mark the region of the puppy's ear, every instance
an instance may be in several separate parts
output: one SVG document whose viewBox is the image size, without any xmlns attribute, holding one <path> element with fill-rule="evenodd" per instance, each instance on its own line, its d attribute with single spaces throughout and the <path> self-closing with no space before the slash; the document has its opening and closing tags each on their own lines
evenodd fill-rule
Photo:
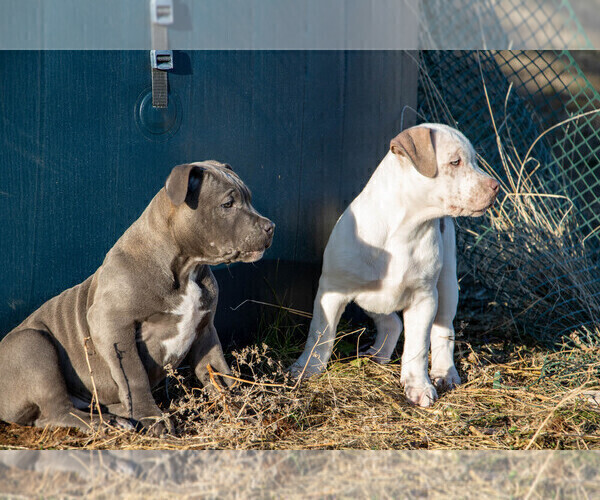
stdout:
<svg viewBox="0 0 600 500">
<path fill-rule="evenodd" d="M 402 132 L 391 141 L 390 148 L 394 154 L 408 158 L 413 164 L 417 171 L 423 175 L 432 178 L 436 176 L 437 172 L 437 161 L 432 139 L 433 132 L 430 128 L 417 126 L 408 129 Z"/>
<path fill-rule="evenodd" d="M 174 205 L 178 206 L 185 202 L 188 195 L 198 190 L 201 184 L 204 169 L 198 165 L 186 164 L 175 166 L 167 179 L 165 185 L 165 189 L 168 196 Z"/>
</svg>

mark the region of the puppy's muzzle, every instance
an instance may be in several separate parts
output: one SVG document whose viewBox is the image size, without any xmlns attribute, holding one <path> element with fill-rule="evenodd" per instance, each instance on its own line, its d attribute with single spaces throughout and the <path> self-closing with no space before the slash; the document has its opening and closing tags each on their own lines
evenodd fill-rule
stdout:
<svg viewBox="0 0 600 500">
<path fill-rule="evenodd" d="M 499 182 L 493 178 L 488 178 L 485 184 L 488 190 L 489 204 L 486 209 L 491 207 L 495 201 L 499 192 L 500 186 Z"/>
<path fill-rule="evenodd" d="M 239 252 L 238 259 L 244 262 L 255 262 L 261 258 L 266 250 L 271 246 L 274 233 L 275 224 L 268 219 L 262 218 L 257 224 L 258 236 L 255 240 L 255 244 L 251 246 L 257 250 L 244 251 Z"/>
<path fill-rule="evenodd" d="M 489 177 L 480 184 L 478 202 L 471 204 L 479 208 L 472 209 L 472 216 L 481 216 L 490 208 L 491 208 L 495 201 L 499 192 L 500 185 L 498 181 L 493 178 Z M 460 213 L 457 215 L 464 215 L 464 213 Z"/>
</svg>

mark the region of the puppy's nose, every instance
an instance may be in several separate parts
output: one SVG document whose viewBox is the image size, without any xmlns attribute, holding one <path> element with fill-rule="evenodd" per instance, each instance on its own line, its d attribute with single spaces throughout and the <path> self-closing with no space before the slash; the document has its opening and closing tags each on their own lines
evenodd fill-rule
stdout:
<svg viewBox="0 0 600 500">
<path fill-rule="evenodd" d="M 492 178 L 489 178 L 487 182 L 488 186 L 493 192 L 498 193 L 500 185 L 499 185 L 498 181 Z"/>
<path fill-rule="evenodd" d="M 268 234 L 266 235 L 270 235 L 273 233 L 275 226 L 275 224 L 269 220 L 267 220 L 262 224 L 263 230 Z"/>
</svg>

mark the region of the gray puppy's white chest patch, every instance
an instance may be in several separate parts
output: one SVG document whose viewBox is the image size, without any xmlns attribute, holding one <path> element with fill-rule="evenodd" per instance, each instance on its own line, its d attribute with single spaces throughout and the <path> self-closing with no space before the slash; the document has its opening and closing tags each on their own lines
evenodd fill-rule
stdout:
<svg viewBox="0 0 600 500">
<path fill-rule="evenodd" d="M 178 317 L 176 335 L 162 341 L 162 345 L 164 349 L 164 364 L 171 364 L 174 368 L 180 363 L 190 350 L 192 344 L 196 337 L 197 328 L 202 319 L 210 312 L 201 307 L 202 290 L 196 282 L 196 271 L 191 273 L 180 303 L 170 314 Z"/>
</svg>

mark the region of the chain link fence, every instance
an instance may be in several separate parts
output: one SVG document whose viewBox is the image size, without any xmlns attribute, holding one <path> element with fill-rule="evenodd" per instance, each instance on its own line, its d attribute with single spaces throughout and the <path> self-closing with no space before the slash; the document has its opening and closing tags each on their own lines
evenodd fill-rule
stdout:
<svg viewBox="0 0 600 500">
<path fill-rule="evenodd" d="M 568 50 L 558 51 L 424 51 L 420 53 L 419 115 L 421 121 L 438 121 L 456 126 L 471 139 L 481 160 L 502 183 L 502 194 L 493 210 L 482 219 L 461 219 L 458 241 L 464 263 L 528 331 L 541 340 L 555 342 L 575 333 L 593 342 L 599 333 L 600 305 L 600 114 L 600 95 L 590 84 Z M 549 27 L 555 29 L 549 17 Z"/>
</svg>

